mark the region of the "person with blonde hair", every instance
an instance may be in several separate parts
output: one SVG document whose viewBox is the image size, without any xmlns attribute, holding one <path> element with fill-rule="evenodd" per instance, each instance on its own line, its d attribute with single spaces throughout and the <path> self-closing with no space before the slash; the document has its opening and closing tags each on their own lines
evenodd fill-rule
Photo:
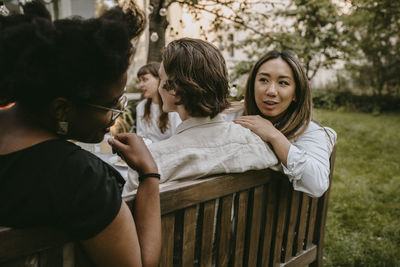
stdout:
<svg viewBox="0 0 400 267">
<path fill-rule="evenodd" d="M 314 197 L 319 197 L 328 189 L 330 168 L 329 158 L 336 139 L 336 133 L 331 129 L 322 126 L 312 120 L 312 102 L 310 84 L 303 69 L 295 56 L 288 52 L 271 51 L 259 59 L 252 68 L 247 81 L 245 92 L 245 115 L 235 120 L 235 122 L 251 130 L 258 135 L 266 142 L 272 145 L 274 151 L 281 162 L 281 169 L 289 178 L 296 190 L 302 191 Z"/>
</svg>

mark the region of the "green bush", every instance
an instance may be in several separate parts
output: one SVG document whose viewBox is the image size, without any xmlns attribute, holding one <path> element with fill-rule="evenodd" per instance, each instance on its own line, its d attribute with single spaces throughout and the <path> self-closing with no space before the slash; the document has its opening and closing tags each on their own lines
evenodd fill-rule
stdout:
<svg viewBox="0 0 400 267">
<path fill-rule="evenodd" d="M 393 112 L 400 113 L 400 98 L 388 95 L 377 96 L 369 95 L 357 95 L 349 91 L 321 90 L 315 90 L 313 93 L 313 103 L 315 108 L 318 108 L 332 110 L 340 108 L 350 111 L 357 111 L 369 113 Z"/>
</svg>

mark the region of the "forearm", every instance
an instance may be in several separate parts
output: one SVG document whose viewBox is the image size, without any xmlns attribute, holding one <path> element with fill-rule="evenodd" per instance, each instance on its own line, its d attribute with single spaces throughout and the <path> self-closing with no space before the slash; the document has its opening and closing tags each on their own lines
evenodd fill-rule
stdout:
<svg viewBox="0 0 400 267">
<path fill-rule="evenodd" d="M 161 220 L 160 209 L 159 186 L 158 188 L 159 180 L 156 178 L 145 178 L 139 185 L 136 197 L 134 212 L 134 217 L 137 229 L 141 252 L 143 266 L 158 266 L 161 249 Z"/>
<path fill-rule="evenodd" d="M 287 166 L 287 159 L 291 143 L 289 141 L 280 131 L 276 130 L 274 134 L 270 136 L 268 140 L 273 147 L 273 149 L 275 152 L 280 161 L 285 165 L 283 166 Z"/>
</svg>

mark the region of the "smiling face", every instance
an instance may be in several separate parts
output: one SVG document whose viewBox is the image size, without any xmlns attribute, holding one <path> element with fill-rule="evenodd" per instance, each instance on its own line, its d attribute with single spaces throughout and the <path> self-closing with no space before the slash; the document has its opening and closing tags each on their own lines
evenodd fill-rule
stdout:
<svg viewBox="0 0 400 267">
<path fill-rule="evenodd" d="M 148 74 L 141 75 L 139 78 L 140 82 L 140 89 L 142 90 L 144 98 L 153 98 L 151 99 L 157 98 L 159 82 L 159 79 L 155 77 L 150 73 L 146 73 Z"/>
<path fill-rule="evenodd" d="M 273 123 L 278 122 L 281 117 L 293 101 L 296 101 L 295 94 L 296 86 L 292 70 L 288 64 L 281 58 L 277 58 L 273 59 L 270 59 L 260 66 L 255 77 L 254 86 L 254 96 L 257 107 L 261 113 Z"/>
</svg>

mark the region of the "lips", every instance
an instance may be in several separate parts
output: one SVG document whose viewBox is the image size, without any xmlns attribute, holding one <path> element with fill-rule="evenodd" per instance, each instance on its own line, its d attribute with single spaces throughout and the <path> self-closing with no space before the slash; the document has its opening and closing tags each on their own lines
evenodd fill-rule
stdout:
<svg viewBox="0 0 400 267">
<path fill-rule="evenodd" d="M 278 102 L 270 100 L 264 101 L 264 103 L 268 105 L 273 105 L 278 104 Z"/>
<path fill-rule="evenodd" d="M 269 100 L 265 100 L 267 101 L 263 101 L 264 105 L 264 106 L 266 109 L 271 110 L 275 108 L 277 104 L 278 104 L 280 103 L 275 101 Z"/>
</svg>

